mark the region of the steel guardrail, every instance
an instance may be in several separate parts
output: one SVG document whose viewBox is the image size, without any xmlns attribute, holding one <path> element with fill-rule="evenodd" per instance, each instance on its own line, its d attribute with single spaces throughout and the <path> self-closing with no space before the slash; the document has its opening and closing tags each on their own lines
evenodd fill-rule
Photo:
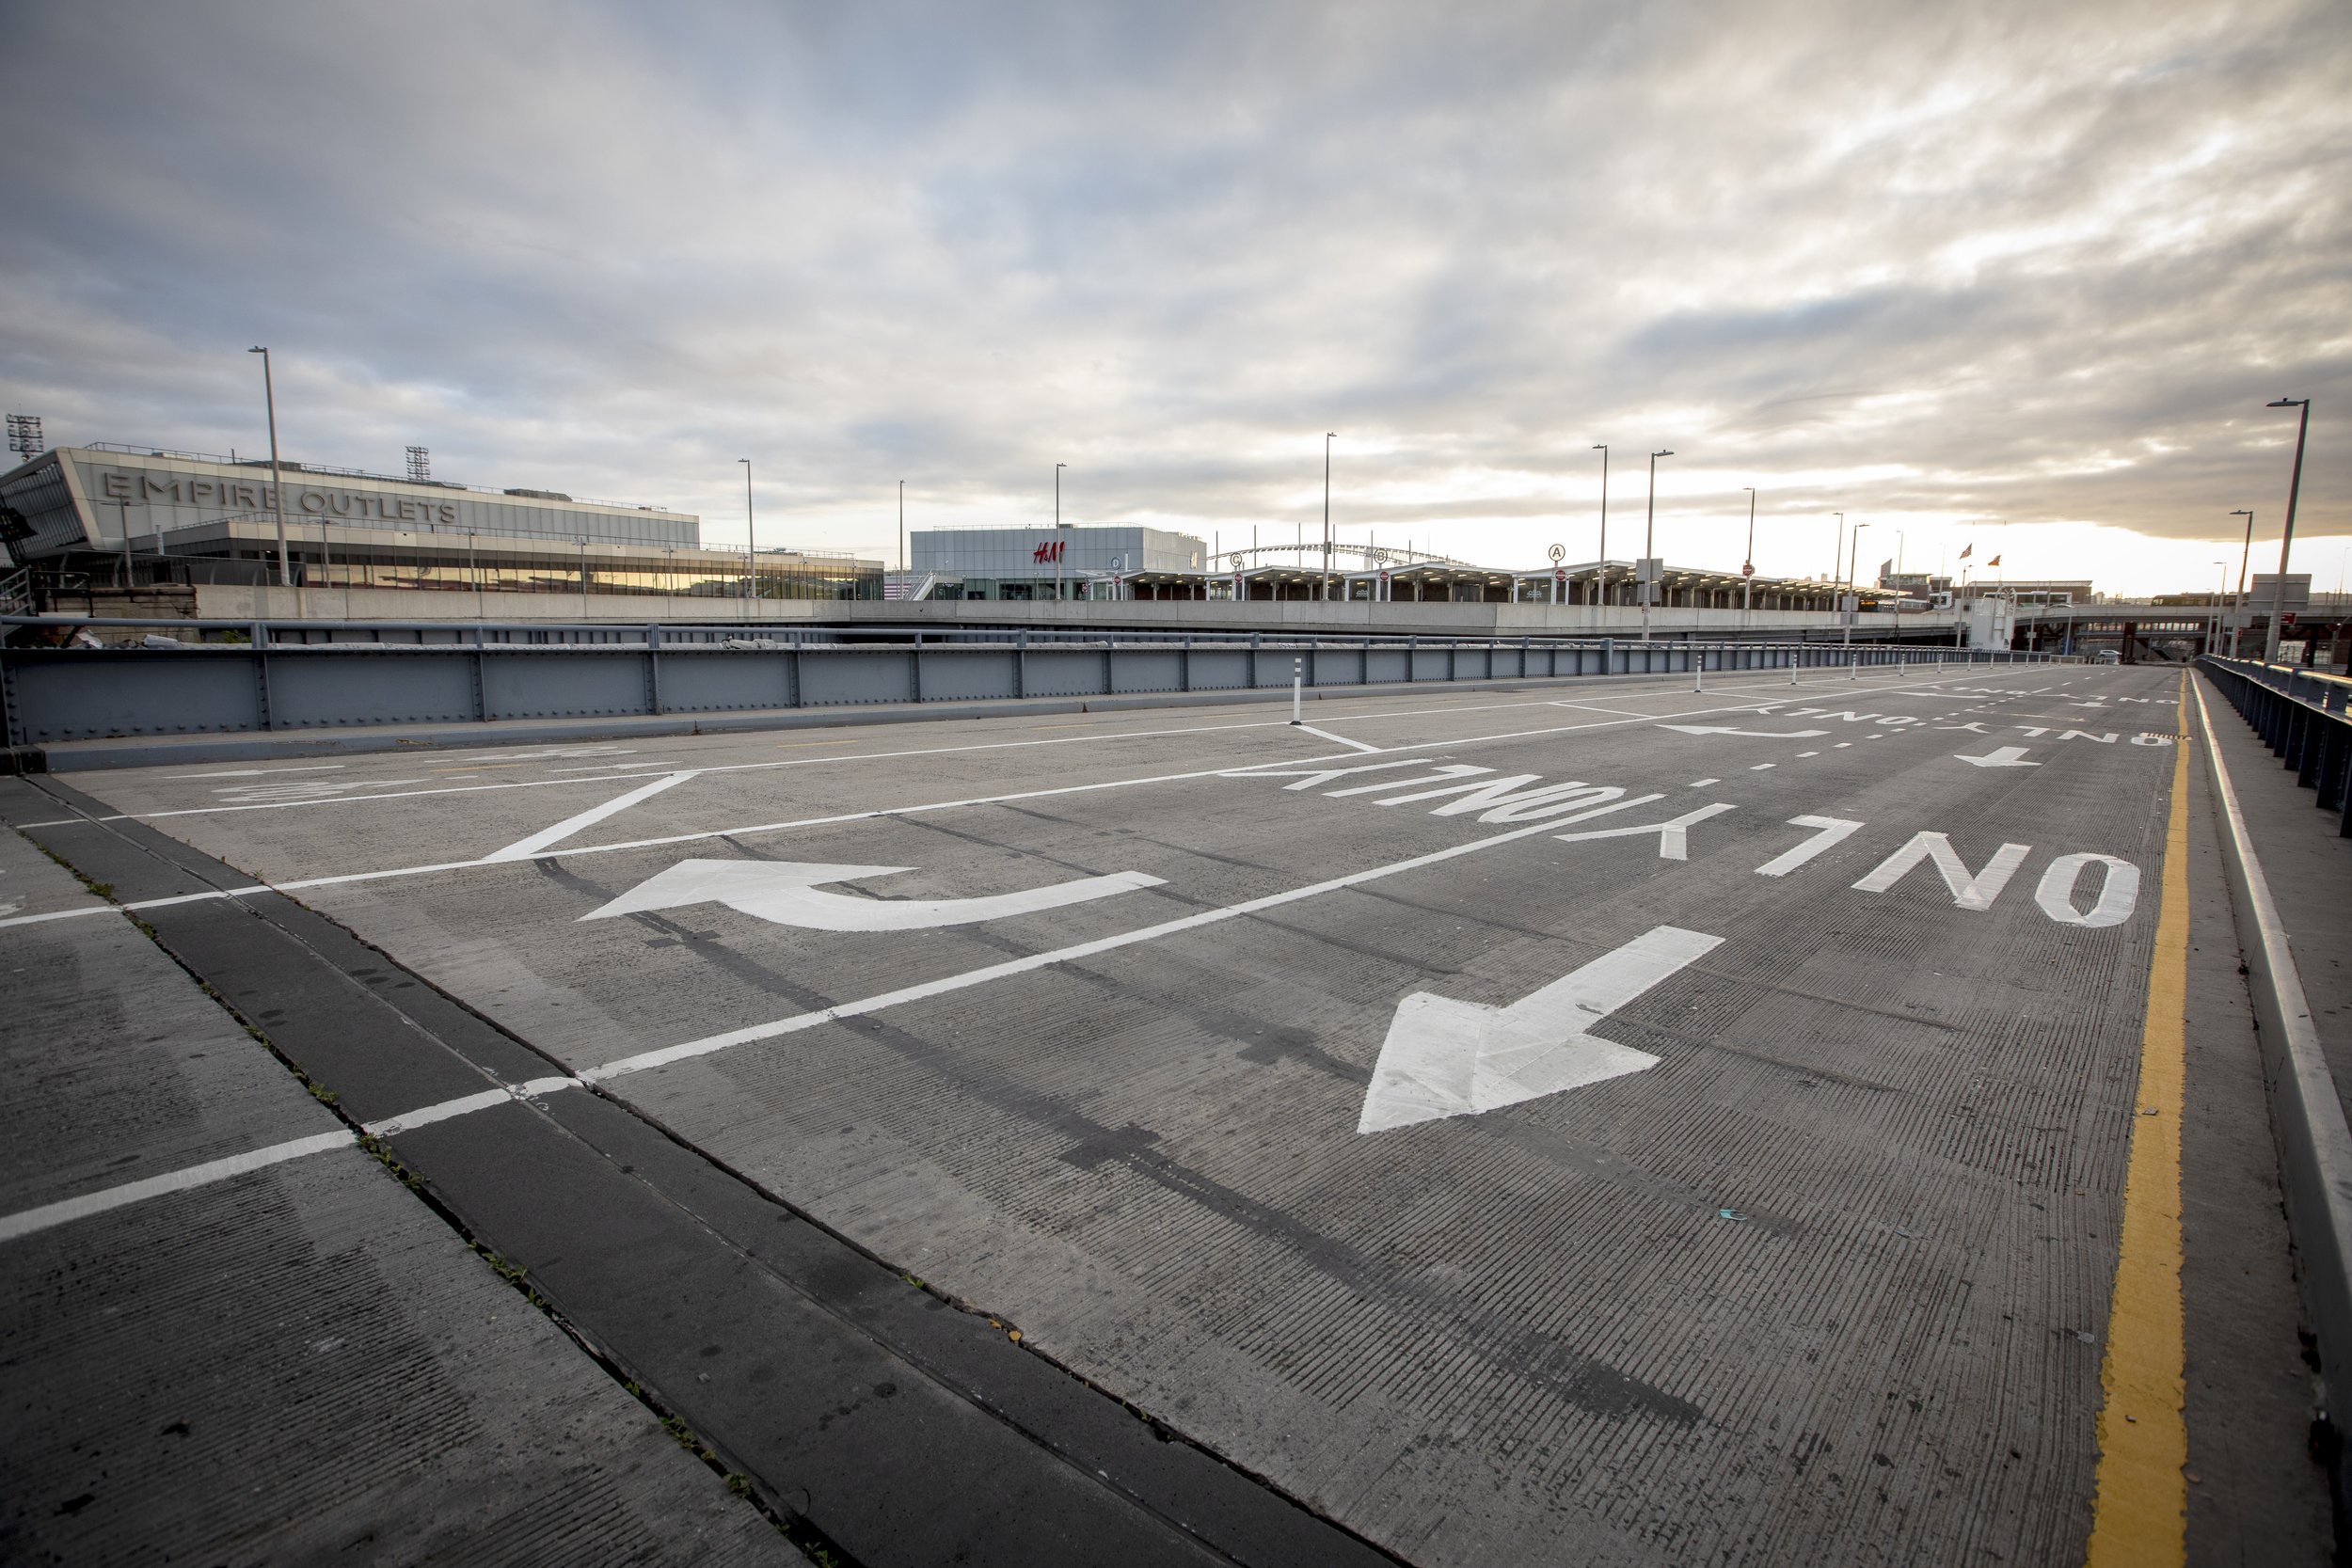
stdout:
<svg viewBox="0 0 2352 1568">
<path fill-rule="evenodd" d="M 2204 656 L 2198 666 L 2306 788 L 2314 790 L 2317 808 L 2339 814 L 2339 834 L 2352 838 L 2352 679 L 2299 667 Z"/>
</svg>

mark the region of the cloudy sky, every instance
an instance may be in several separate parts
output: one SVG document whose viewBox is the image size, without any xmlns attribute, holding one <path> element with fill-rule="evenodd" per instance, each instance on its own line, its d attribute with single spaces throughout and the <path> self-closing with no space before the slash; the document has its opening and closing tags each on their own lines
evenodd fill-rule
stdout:
<svg viewBox="0 0 2352 1568">
<path fill-rule="evenodd" d="M 7 7 L 9 218 L 0 228 L 0 402 L 44 418 L 52 444 L 108 438 L 199 451 L 265 450 L 254 342 L 272 345 L 288 457 L 398 472 L 405 444 L 429 445 L 437 476 L 667 504 L 702 514 L 708 538 L 742 538 L 741 456 L 754 458 L 762 539 L 895 555 L 897 482 L 914 526 L 1050 519 L 1057 461 L 1071 520 L 1178 526 L 1230 546 L 1320 528 L 1326 431 L 1339 534 L 1512 565 L 1596 553 L 1607 442 L 1611 555 L 1635 554 L 1655 449 L 1660 553 L 1691 564 L 1737 565 L 1755 485 L 1759 571 L 1829 572 L 1842 510 L 1869 565 L 1901 546 L 1910 568 L 2002 553 L 2010 578 L 2085 577 L 2123 592 L 2210 585 L 2251 507 L 2274 562 L 2296 424 L 2270 398 L 2315 399 L 2295 563 L 2332 588 L 2352 541 L 2352 13 L 2341 0 L 1462 5 L 533 3 L 358 5 L 18 0 Z"/>
</svg>

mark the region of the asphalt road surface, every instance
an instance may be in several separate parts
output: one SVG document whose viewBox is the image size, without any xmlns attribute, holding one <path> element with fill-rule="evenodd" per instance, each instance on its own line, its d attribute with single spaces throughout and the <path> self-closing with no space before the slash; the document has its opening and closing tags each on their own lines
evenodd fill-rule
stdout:
<svg viewBox="0 0 2352 1568">
<path fill-rule="evenodd" d="M 529 1047 L 485 1080 L 372 1080 L 352 1062 L 354 1111 L 430 1175 L 437 1158 L 520 1193 L 565 1178 L 500 1163 L 509 1143 L 470 1131 L 612 1104 L 1018 1343 L 1021 1356 L 1151 1419 L 1358 1540 L 1416 1563 L 2079 1561 L 2096 1488 L 2103 1365 L 2182 724 L 2176 672 L 2024 667 L 1867 678 L 1717 677 L 1704 693 L 1666 684 L 1311 701 L 1303 729 L 1257 705 L 76 776 L 95 804 L 28 827 L 69 859 L 135 824 L 284 892 Z M 201 867 L 120 891 L 203 974 L 197 913 L 251 903 Z M 819 1495 L 808 1513 L 857 1556 L 861 1526 Z M 663 1307 L 677 1341 L 700 1349 L 691 1299 Z M 891 1442 L 886 1399 L 855 1441 Z"/>
</svg>

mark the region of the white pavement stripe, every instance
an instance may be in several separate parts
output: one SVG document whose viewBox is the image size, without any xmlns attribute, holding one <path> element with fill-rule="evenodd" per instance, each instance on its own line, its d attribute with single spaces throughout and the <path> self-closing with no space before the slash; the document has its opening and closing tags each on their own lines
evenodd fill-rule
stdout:
<svg viewBox="0 0 2352 1568">
<path fill-rule="evenodd" d="M 628 780 L 632 775 L 614 771 L 591 778 L 558 778 L 358 794 L 302 800 L 112 814 L 43 820 L 17 825 L 25 829 L 222 814 L 408 799 L 439 795 L 559 786 Z M 1116 740 L 1289 727 L 1287 721 L 1257 721 L 1246 722 L 1140 731 L 1124 731 L 1033 740 L 977 743 L 965 746 L 706 766 L 696 771 L 718 773 L 835 765 L 972 752 L 1094 743 Z M 1351 721 L 1437 716 L 1534 706 L 1588 706 L 1536 699 L 1522 703 L 1450 705 L 1438 707 L 1349 715 Z M 1755 688 L 1725 685 L 1716 689 L 1724 695 Z M 463 748 L 452 751 L 444 760 L 457 761 L 469 754 Z M 1745 707 L 1695 709 L 1699 712 L 1745 711 Z M 1924 683 L 1915 689 L 1923 692 L 1941 683 Z"/>
<path fill-rule="evenodd" d="M 62 1224 L 150 1198 L 214 1183 L 242 1174 L 353 1144 L 355 1135 L 344 1129 L 279 1144 L 88 1194 L 0 1218 L 0 1243 L 9 1242 Z"/>
<path fill-rule="evenodd" d="M 517 1097 L 509 1087 L 501 1085 L 470 1095 L 421 1107 L 365 1124 L 365 1131 L 372 1136 L 389 1136 L 512 1101 Z"/>
<path fill-rule="evenodd" d="M 583 1069 L 578 1076 L 594 1084 L 725 1050 L 974 987 L 995 980 L 1106 953 L 1367 883 L 1552 831 L 1561 825 L 1655 800 L 1654 796 L 1638 800 L 1620 801 L 1575 816 L 1551 820 L 1335 879 L 1185 916 L 1172 921 L 988 966 L 826 1008 L 677 1044 Z"/>
<path fill-rule="evenodd" d="M 1301 723 L 1297 727 L 1305 733 L 1366 752 L 1380 752 L 1382 748 L 1364 742 L 1355 740 L 1317 727 Z"/>
<path fill-rule="evenodd" d="M 571 835 L 695 776 L 696 770 L 691 769 L 666 774 L 599 805 L 576 815 L 484 857 L 485 863 L 527 859 Z"/>
<path fill-rule="evenodd" d="M 771 832 L 1125 787 L 1249 773 L 1336 758 L 1304 758 L 1263 764 L 1232 766 L 863 811 L 628 841 L 540 850 L 528 859 L 569 858 Z M 0 929 L 60 919 L 274 892 L 285 893 L 516 863 L 477 859 L 310 878 L 116 906 L 110 905 L 0 919 Z M 1447 750 L 1709 714 L 1755 711 L 1760 705 L 1752 702 L 1720 705 L 1666 715 L 1645 715 L 1468 737 L 1442 742 Z M 26 828 L 137 819 L 194 813 L 162 813 L 98 817 L 80 816 L 22 825 Z M 1483 705 L 1471 711 L 1487 711 L 1494 707 L 1559 706 L 1555 702 Z M 1409 752 L 1417 747 L 1374 748 L 1375 753 Z M 741 769 L 716 767 L 696 770 L 710 773 Z M 1233 726 L 1289 728 L 1286 722 L 1279 725 Z M 1432 709 L 1433 714 L 1460 710 Z"/>
</svg>

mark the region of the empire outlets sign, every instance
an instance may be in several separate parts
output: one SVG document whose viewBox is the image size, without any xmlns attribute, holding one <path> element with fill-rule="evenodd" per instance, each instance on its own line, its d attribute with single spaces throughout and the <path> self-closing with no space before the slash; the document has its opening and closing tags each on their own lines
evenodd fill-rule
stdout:
<svg viewBox="0 0 2352 1568">
<path fill-rule="evenodd" d="M 99 499 L 105 503 L 209 507 L 258 514 L 273 507 L 272 485 L 265 481 L 221 479 L 104 468 L 96 474 Z M 456 502 L 421 500 L 390 495 L 307 487 L 287 491 L 288 514 L 315 517 L 455 527 L 460 520 Z"/>
</svg>

